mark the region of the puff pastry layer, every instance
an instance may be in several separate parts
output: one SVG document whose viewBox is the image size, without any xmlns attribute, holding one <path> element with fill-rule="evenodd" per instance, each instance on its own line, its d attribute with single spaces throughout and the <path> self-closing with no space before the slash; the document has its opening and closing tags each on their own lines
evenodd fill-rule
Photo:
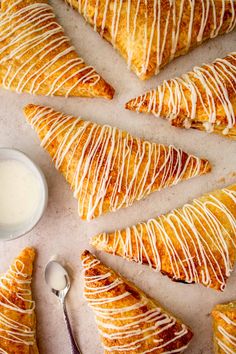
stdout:
<svg viewBox="0 0 236 354">
<path fill-rule="evenodd" d="M 32 298 L 31 285 L 33 266 L 35 255 L 35 251 L 31 248 L 25 248 L 15 260 L 9 269 L 8 272 L 0 276 L 0 354 L 38 354 L 38 351 L 36 341 L 36 330 L 35 303 Z"/>
<path fill-rule="evenodd" d="M 129 260 L 148 265 L 155 270 L 160 271 L 164 274 L 168 275 L 172 280 L 188 283 L 200 283 L 208 287 L 218 290 L 224 290 L 227 279 L 232 271 L 236 258 L 236 184 L 225 188 L 205 195 L 189 204 L 185 204 L 182 209 L 176 209 L 169 213 L 125 229 L 116 231 L 112 233 L 103 233 L 94 237 L 91 241 L 91 244 L 98 249 L 112 254 L 121 256 Z"/>
<path fill-rule="evenodd" d="M 193 71 L 171 80 L 165 81 L 155 89 L 147 92 L 136 98 L 131 100 L 126 104 L 126 108 L 135 111 L 151 113 L 158 117 L 168 118 L 173 126 L 184 128 L 193 128 L 219 134 L 236 140 L 236 51 L 223 58 L 215 60 L 212 64 L 206 64 L 200 67 L 195 67 Z"/>
<path fill-rule="evenodd" d="M 82 262 L 84 270 L 84 295 L 89 305 L 95 313 L 96 319 L 101 340 L 106 354 L 111 353 L 143 354 L 180 353 L 186 349 L 189 342 L 192 337 L 192 333 L 190 329 L 160 306 L 157 302 L 150 298 L 139 289 L 109 268 L 104 265 L 87 250 L 82 255 Z"/>
<path fill-rule="evenodd" d="M 215 306 L 212 312 L 213 323 L 214 337 L 214 344 L 215 354 L 232 354 L 236 353 L 236 300 L 227 304 L 222 304 Z"/>
<path fill-rule="evenodd" d="M 29 105 L 24 110 L 26 118 L 38 134 L 42 142 L 41 144 L 50 154 L 55 164 L 56 168 L 60 170 L 74 191 L 74 196 L 78 201 L 78 213 L 84 219 L 89 220 L 109 211 L 114 211 L 122 207 L 126 207 L 132 204 L 135 200 L 139 200 L 150 193 L 175 184 L 183 180 L 206 173 L 211 169 L 207 160 L 202 160 L 194 156 L 190 155 L 175 147 L 152 143 L 133 137 L 128 133 L 107 125 L 101 126 L 97 124 L 57 112 L 48 107 Z"/>
<path fill-rule="evenodd" d="M 207 39 L 216 37 L 217 35 L 229 32 L 235 28 L 236 20 L 236 3 L 232 0 L 219 0 L 215 1 L 209 0 L 129 0 L 125 1 L 107 0 L 67 0 L 65 1 L 79 11 L 98 33 L 112 44 L 126 60 L 129 66 L 136 74 L 141 79 L 147 79 L 158 73 L 160 69 L 176 57 L 185 54 L 192 48 L 197 46 Z"/>
<path fill-rule="evenodd" d="M 65 34 L 63 29 L 57 21 L 52 9 L 47 0 L 1 0 L 0 5 L 1 9 L 0 14 L 0 85 L 6 89 L 10 89 L 19 93 L 24 92 L 41 95 L 77 96 L 113 98 L 114 89 L 102 79 L 97 73 L 93 67 L 87 65 L 78 55 Z"/>
</svg>

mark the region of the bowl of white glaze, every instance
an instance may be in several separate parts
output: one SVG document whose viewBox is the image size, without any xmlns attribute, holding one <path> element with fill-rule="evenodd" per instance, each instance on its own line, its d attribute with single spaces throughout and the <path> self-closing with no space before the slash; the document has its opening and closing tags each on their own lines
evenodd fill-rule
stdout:
<svg viewBox="0 0 236 354">
<path fill-rule="evenodd" d="M 0 241 L 12 240 L 24 235 L 33 229 L 42 217 L 47 206 L 48 196 L 48 189 L 46 180 L 44 175 L 40 168 L 24 153 L 18 150 L 10 148 L 0 148 Z"/>
</svg>

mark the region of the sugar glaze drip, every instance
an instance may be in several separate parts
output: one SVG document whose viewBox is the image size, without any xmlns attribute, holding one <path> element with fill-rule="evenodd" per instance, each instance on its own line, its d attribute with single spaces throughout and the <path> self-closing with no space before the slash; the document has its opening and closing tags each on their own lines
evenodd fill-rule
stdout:
<svg viewBox="0 0 236 354">
<path fill-rule="evenodd" d="M 165 270 L 162 264 L 162 256 L 159 252 L 158 242 L 160 242 L 165 249 L 168 260 L 167 264 L 170 265 L 171 270 L 174 279 L 183 281 L 187 283 L 201 283 L 208 287 L 212 286 L 212 280 L 211 273 L 213 274 L 222 291 L 225 289 L 226 281 L 233 269 L 234 262 L 231 261 L 226 239 L 226 237 L 236 250 L 236 239 L 231 236 L 236 234 L 236 220 L 225 204 L 218 199 L 216 195 L 210 194 L 207 201 L 203 201 L 199 199 L 194 200 L 192 204 L 186 204 L 182 209 L 178 210 L 177 209 L 170 213 L 126 229 L 122 231 L 119 230 L 111 235 L 104 233 L 94 237 L 94 244 L 100 248 L 106 250 L 106 245 L 109 245 L 109 251 L 134 260 L 139 263 L 146 263 L 152 268 L 157 271 Z M 236 191 L 225 188 L 221 191 L 236 205 Z M 227 230 L 221 223 L 220 219 L 226 219 L 231 229 Z M 168 235 L 168 229 L 176 237 L 175 241 Z M 217 260 L 216 253 L 220 254 L 220 260 L 223 264 L 223 268 Z M 210 239 L 211 247 L 206 240 L 206 237 Z M 211 211 L 213 206 L 217 212 Z M 202 267 L 201 272 L 198 271 L 198 267 Z M 195 249 L 191 251 L 193 244 Z M 143 237 L 145 234 L 145 242 Z"/>
<path fill-rule="evenodd" d="M 100 80 L 100 76 L 96 73 L 94 68 L 90 66 L 85 66 L 83 59 L 77 57 L 73 59 L 75 48 L 69 44 L 69 38 L 65 35 L 61 26 L 57 22 L 52 7 L 45 3 L 35 2 L 29 5 L 21 6 L 25 2 L 22 0 L 17 0 L 10 6 L 4 12 L 0 13 L 0 29 L 1 33 L 0 44 L 0 66 L 7 68 L 2 83 L 3 87 L 7 89 L 14 87 L 18 93 L 23 92 L 26 86 L 30 84 L 29 92 L 32 94 L 37 94 L 47 81 L 53 79 L 46 95 L 54 96 L 61 87 L 66 87 L 68 83 L 71 79 L 76 78 L 75 82 L 72 86 L 67 88 L 66 96 L 69 96 L 73 90 L 81 83 L 85 83 L 92 80 L 91 85 L 95 85 Z M 16 69 L 10 61 L 15 58 L 23 63 Z M 31 55 L 24 60 L 22 59 L 31 52 Z M 61 60 L 62 64 L 56 67 Z M 51 58 L 47 59 L 49 53 Z M 72 55 L 70 59 L 67 56 Z M 63 49 L 59 50 L 62 45 Z M 52 54 L 54 50 L 56 54 Z"/>
<path fill-rule="evenodd" d="M 166 58 L 163 57 L 165 50 L 168 50 L 168 34 L 171 30 L 171 49 L 169 61 L 178 55 L 178 46 L 183 51 L 187 52 L 193 44 L 194 23 L 196 22 L 195 16 L 196 0 L 181 0 L 179 6 L 176 6 L 176 0 L 165 1 L 164 6 L 162 0 L 148 0 L 144 1 L 138 0 L 118 0 L 106 0 L 104 6 L 101 1 L 97 0 L 95 4 L 89 0 L 65 0 L 72 6 L 76 7 L 86 20 L 93 23 L 94 30 L 99 32 L 103 36 L 105 30 L 110 29 L 111 42 L 115 49 L 118 45 L 117 36 L 121 29 L 120 20 L 122 16 L 126 16 L 126 27 L 122 28 L 123 36 L 128 38 L 126 52 L 129 69 L 135 60 L 133 48 L 136 43 L 137 37 L 142 30 L 143 56 L 143 64 L 141 70 L 136 73 L 140 76 L 148 72 L 150 64 L 155 65 L 155 75 L 159 72 L 161 67 L 165 64 Z M 222 0 L 221 9 L 219 13 L 215 0 L 201 0 L 201 16 L 200 14 L 201 22 L 196 40 L 196 45 L 200 44 L 205 38 L 207 29 L 209 25 L 208 18 L 210 12 L 213 16 L 213 26 L 210 34 L 210 38 L 216 37 L 222 29 L 223 21 L 226 11 L 225 0 Z M 189 21 L 187 42 L 184 48 L 181 47 L 180 39 L 181 25 L 184 18 L 186 4 L 190 6 L 189 15 Z M 231 12 L 231 20 L 225 33 L 227 33 L 233 30 L 236 24 L 236 17 L 234 1 L 229 0 Z M 138 20 L 142 10 L 144 24 L 140 29 L 138 26 Z M 156 53 L 156 57 L 155 62 L 150 63 L 151 56 L 151 52 Z M 91 7 L 94 7 L 94 17 L 90 16 Z M 141 40 L 137 43 L 141 47 Z M 109 24 L 111 17 L 111 26 Z M 165 24 L 162 23 L 165 18 Z M 131 7 L 133 10 L 131 14 Z"/>
<path fill-rule="evenodd" d="M 162 339 L 157 339 L 159 334 L 167 333 L 171 328 L 176 326 L 177 322 L 175 318 L 166 313 L 159 307 L 144 310 L 149 300 L 142 295 L 140 299 L 135 299 L 132 305 L 128 306 L 124 303 L 122 304 L 120 300 L 124 300 L 132 295 L 129 291 L 121 290 L 119 295 L 113 297 L 111 291 L 115 288 L 125 283 L 122 278 L 117 278 L 113 280 L 111 271 L 102 272 L 98 275 L 93 276 L 88 274 L 91 269 L 97 267 L 101 262 L 96 259 L 91 260 L 89 256 L 84 258 L 82 262 L 84 275 L 84 296 L 95 313 L 100 335 L 105 339 L 117 341 L 128 340 L 124 344 L 109 346 L 103 345 L 105 350 L 109 352 L 117 351 L 125 352 L 134 351 L 137 353 L 147 354 L 158 350 L 162 350 L 170 344 L 183 337 L 188 333 L 187 327 L 183 324 L 180 325 L 181 329 L 175 332 L 173 338 L 166 341 Z M 141 351 L 143 341 L 152 338 L 152 348 L 146 351 Z M 171 350 L 162 351 L 163 354 L 180 353 L 186 349 L 187 344 L 179 348 Z M 103 308 L 105 304 L 109 304 L 109 308 Z M 132 315 L 131 311 L 137 311 L 136 315 Z M 149 324 L 144 328 L 139 328 L 144 324 Z M 120 324 L 121 321 L 126 322 L 126 324 Z"/>
<path fill-rule="evenodd" d="M 180 179 L 194 177 L 200 173 L 202 162 L 199 158 L 189 155 L 186 160 L 182 162 L 183 151 L 172 146 L 166 146 L 143 141 L 108 125 L 100 126 L 94 123 L 55 112 L 50 107 L 37 107 L 28 118 L 35 130 L 39 133 L 46 128 L 47 132 L 41 143 L 45 149 L 58 138 L 59 134 L 64 134 L 60 141 L 54 145 L 55 153 L 52 157 L 57 169 L 60 169 L 65 160 L 67 165 L 64 175 L 74 189 L 74 196 L 79 202 L 79 215 L 83 216 L 86 207 L 87 220 L 103 213 L 103 205 L 109 193 L 112 178 L 113 178 L 112 189 L 110 193 L 108 202 L 110 211 L 114 211 L 122 207 L 131 205 L 134 201 L 142 198 L 153 190 L 153 184 L 157 183 L 159 177 L 161 181 L 155 190 L 179 183 Z M 76 166 L 74 162 L 74 157 L 82 145 L 82 150 L 76 160 Z M 130 162 L 132 158 L 134 164 L 132 176 L 130 174 Z M 113 168 L 119 168 L 120 172 L 113 175 Z M 204 169 L 207 170 L 209 166 L 206 161 Z M 66 159 L 69 153 L 70 158 Z M 90 167 L 94 165 L 94 170 Z"/>
<path fill-rule="evenodd" d="M 28 285 L 31 284 L 31 279 L 24 271 L 24 265 L 21 260 L 17 259 L 6 274 L 0 277 L 0 306 L 8 310 L 13 311 L 19 314 L 26 315 L 33 315 L 35 307 L 35 301 L 28 299 L 32 297 L 31 296 L 31 291 Z M 4 313 L 0 313 L 0 324 L 2 327 L 0 330 L 0 353 L 3 354 L 8 353 L 1 348 L 1 338 L 10 342 L 15 343 L 31 346 L 35 344 L 35 331 L 29 327 L 19 322 L 13 320 L 7 317 Z M 13 283 L 14 285 L 14 295 L 15 299 L 21 303 L 23 302 L 27 308 L 24 308 L 15 304 L 8 298 L 8 294 L 11 292 L 10 288 Z"/>
<path fill-rule="evenodd" d="M 228 333 L 223 327 L 219 325 L 218 328 L 217 327 L 219 333 L 223 338 L 216 337 L 216 340 L 219 346 L 223 351 L 226 354 L 234 354 L 236 350 L 236 335 L 231 334 L 233 333 Z M 218 313 L 222 320 L 223 319 L 226 324 L 232 326 L 233 329 L 234 327 L 234 331 L 236 334 L 236 321 L 231 320 L 226 314 L 222 313 Z M 228 343 L 234 347 L 234 349 L 232 349 L 228 347 Z"/>
<path fill-rule="evenodd" d="M 133 101 L 131 105 L 139 112 L 143 106 L 148 100 L 147 112 L 152 113 L 158 117 L 162 116 L 169 117 L 170 121 L 182 116 L 184 111 L 186 118 L 183 123 L 184 128 L 190 128 L 193 120 L 197 120 L 198 108 L 203 111 L 207 118 L 203 125 L 208 132 L 214 131 L 214 126 L 226 125 L 223 131 L 225 135 L 236 125 L 236 114 L 233 107 L 229 90 L 231 90 L 236 97 L 236 52 L 233 52 L 223 59 L 217 59 L 211 64 L 207 64 L 200 67 L 196 67 L 190 72 L 174 79 L 166 81 L 156 89 L 147 92 Z M 217 121 L 217 107 L 219 103 L 222 105 L 226 122 Z M 167 94 L 168 100 L 166 99 Z"/>
</svg>

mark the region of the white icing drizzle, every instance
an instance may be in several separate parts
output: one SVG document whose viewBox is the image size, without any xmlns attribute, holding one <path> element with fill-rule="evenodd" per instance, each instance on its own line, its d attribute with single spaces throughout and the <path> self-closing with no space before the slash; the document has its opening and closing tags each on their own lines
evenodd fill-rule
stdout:
<svg viewBox="0 0 236 354">
<path fill-rule="evenodd" d="M 126 258 L 134 260 L 139 263 L 146 263 L 155 270 L 159 271 L 168 272 L 171 268 L 171 278 L 189 283 L 196 282 L 211 287 L 216 281 L 221 290 L 224 290 L 226 283 L 226 279 L 233 270 L 234 260 L 230 260 L 229 247 L 230 243 L 236 252 L 236 239 L 232 235 L 236 235 L 236 218 L 227 207 L 215 194 L 209 194 L 206 200 L 197 199 L 191 204 L 187 204 L 181 209 L 177 209 L 167 214 L 121 231 L 119 230 L 112 234 L 105 233 L 95 236 L 93 244 L 97 247 L 106 251 L 106 247 L 109 243 L 109 252 L 117 253 Z M 227 199 L 230 203 L 234 203 L 236 208 L 236 190 L 224 188 L 221 192 Z M 165 258 L 165 265 L 162 264 L 162 256 L 164 249 L 167 258 Z M 227 221 L 228 227 L 222 225 L 221 220 Z M 163 252 L 159 254 L 159 246 Z"/>
<path fill-rule="evenodd" d="M 94 3 L 89 0 L 65 0 L 72 6 L 76 7 L 86 20 L 93 23 L 95 31 L 99 31 L 102 37 L 106 28 L 111 36 L 111 43 L 116 48 L 120 46 L 117 40 L 117 34 L 122 31 L 123 36 L 127 38 L 126 49 L 126 53 L 129 69 L 137 58 L 134 55 L 134 47 L 143 45 L 142 67 L 139 71 L 136 67 L 138 77 L 144 75 L 150 70 L 150 66 L 155 64 L 155 75 L 159 72 L 160 68 L 183 51 L 188 51 L 191 46 L 200 44 L 204 39 L 208 38 L 209 16 L 213 17 L 213 26 L 210 34 L 210 38 L 216 37 L 222 31 L 223 21 L 226 12 L 230 12 L 231 20 L 224 32 L 228 33 L 233 30 L 236 24 L 236 17 L 234 0 L 229 0 L 227 9 L 224 0 L 217 2 L 213 0 L 201 0 L 201 13 L 197 15 L 201 18 L 201 23 L 197 37 L 193 39 L 194 23 L 196 27 L 196 20 L 195 16 L 197 5 L 195 0 L 181 0 L 179 6 L 176 6 L 175 0 L 168 0 L 164 7 L 161 0 L 147 0 L 143 2 L 139 0 L 132 2 L 132 0 L 107 0 L 103 2 L 97 0 L 94 7 Z M 180 34 L 185 15 L 189 13 L 188 39 L 184 49 L 181 43 L 181 38 Z M 170 59 L 163 58 L 163 54 L 168 48 L 168 41 L 171 40 L 171 48 Z M 151 53 L 156 53 L 156 59 L 154 63 L 150 63 Z M 90 14 L 91 7 L 95 8 L 93 19 Z M 122 16 L 126 16 L 126 27 L 122 18 Z M 142 16 L 142 21 L 138 21 L 140 16 Z M 168 36 L 169 32 L 172 35 Z"/>
<path fill-rule="evenodd" d="M 103 212 L 104 203 L 109 206 L 109 211 L 114 211 L 122 207 L 126 207 L 132 204 L 135 200 L 139 200 L 154 190 L 159 190 L 167 186 L 176 184 L 184 178 L 189 178 L 207 172 L 209 162 L 205 162 L 203 167 L 203 161 L 189 154 L 183 163 L 183 151 L 172 146 L 166 146 L 141 140 L 108 125 L 100 126 L 91 122 L 57 113 L 48 107 L 37 107 L 28 118 L 32 125 L 39 134 L 42 129 L 46 128 L 47 132 L 42 140 L 41 144 L 45 149 L 63 133 L 63 137 L 55 145 L 55 153 L 52 157 L 57 169 L 66 161 L 67 169 L 63 171 L 67 180 L 71 177 L 69 181 L 74 190 L 74 196 L 79 202 L 79 215 L 83 216 L 86 210 L 87 219 L 89 220 Z"/>
<path fill-rule="evenodd" d="M 223 313 L 218 312 L 220 317 L 227 325 L 231 326 L 231 330 L 230 334 L 225 328 L 220 325 L 217 327 L 219 334 L 223 337 L 220 337 L 216 336 L 216 341 L 218 345 L 222 350 L 225 354 L 235 354 L 236 352 L 236 321 L 232 320 Z M 228 346 L 230 344 L 231 348 Z"/>
<path fill-rule="evenodd" d="M 40 89 L 49 86 L 46 95 L 52 95 L 57 94 L 58 90 L 62 87 L 66 88 L 66 98 L 81 83 L 85 83 L 91 80 L 91 85 L 95 85 L 100 79 L 100 76 L 96 73 L 93 67 L 85 65 L 83 60 L 77 56 L 75 58 L 75 48 L 70 45 L 69 38 L 65 36 L 63 28 L 57 22 L 52 7 L 43 2 L 34 3 L 24 5 L 24 0 L 18 0 L 8 7 L 6 11 L 0 13 L 0 30 L 1 34 L 0 43 L 0 65 L 6 68 L 5 76 L 3 77 L 2 84 L 6 89 L 14 88 L 19 93 L 23 92 L 29 84 L 29 93 L 34 94 L 40 93 Z M 16 59 L 21 64 L 16 69 Z M 73 78 L 73 83 L 70 87 L 69 83 Z M 49 85 L 47 85 L 48 80 L 51 80 Z"/>
<path fill-rule="evenodd" d="M 3 309 L 18 313 L 24 315 L 33 315 L 35 307 L 35 301 L 28 299 L 32 297 L 31 296 L 31 289 L 27 286 L 31 283 L 31 279 L 24 271 L 24 265 L 21 260 L 17 259 L 6 274 L 0 277 L 0 305 Z M 35 344 L 35 331 L 29 327 L 17 321 L 15 321 L 10 318 L 2 311 L 0 314 L 0 353 L 8 353 L 1 348 L 1 338 L 8 341 L 12 343 L 25 345 L 30 346 Z M 20 303 L 25 305 L 23 306 L 17 305 L 10 300 L 8 294 L 10 295 L 11 292 L 10 288 L 14 283 L 14 297 Z"/>
<path fill-rule="evenodd" d="M 114 277 L 108 269 L 101 271 L 99 275 L 93 276 L 89 275 L 91 269 L 99 266 L 100 261 L 96 259 L 91 260 L 91 256 L 86 256 L 82 262 L 84 269 L 84 278 L 85 282 L 84 289 L 84 296 L 95 313 L 100 335 L 105 339 L 111 341 L 110 346 L 103 344 L 105 350 L 109 352 L 117 351 L 126 352 L 135 351 L 135 353 L 146 354 L 156 352 L 160 349 L 163 354 L 180 353 L 187 348 L 187 345 L 174 349 L 165 351 L 169 344 L 174 342 L 185 336 L 188 332 L 187 327 L 183 324 L 178 324 L 175 318 L 166 313 L 160 308 L 152 305 L 150 309 L 145 309 L 149 301 L 146 297 L 142 296 L 138 299 L 133 298 L 133 304 L 127 306 L 124 300 L 133 294 L 123 289 L 118 290 L 119 295 L 115 296 L 112 295 L 112 290 L 120 285 L 125 284 L 122 278 L 117 277 L 114 281 L 112 278 Z M 142 350 L 143 341 L 152 339 L 152 344 L 149 350 Z M 163 338 L 168 331 L 173 331 L 173 327 L 175 331 L 172 338 L 165 342 Z M 116 345 L 115 344 L 118 340 L 124 342 Z M 178 332 L 176 326 L 181 327 Z M 108 304 L 109 307 L 102 306 Z M 120 300 L 124 299 L 123 304 Z"/>
<path fill-rule="evenodd" d="M 236 126 L 236 114 L 233 107 L 232 100 L 236 95 L 236 52 L 233 52 L 223 59 L 217 59 L 211 64 L 204 65 L 200 67 L 194 67 L 193 71 L 171 80 L 165 81 L 155 89 L 145 93 L 145 94 L 136 98 L 131 104 L 138 111 L 142 110 L 143 105 L 147 106 L 147 112 L 159 117 L 163 115 L 171 120 L 184 116 L 187 118 L 183 121 L 183 126 L 187 129 L 191 127 L 191 121 L 198 120 L 198 110 L 201 110 L 205 115 L 207 120 L 202 123 L 208 133 L 214 131 L 214 125 L 220 126 L 222 124 L 225 128 L 222 134 L 228 134 L 230 129 Z M 220 103 L 223 109 L 225 121 L 221 122 L 217 118 Z M 233 91 L 229 96 L 229 90 Z"/>
</svg>

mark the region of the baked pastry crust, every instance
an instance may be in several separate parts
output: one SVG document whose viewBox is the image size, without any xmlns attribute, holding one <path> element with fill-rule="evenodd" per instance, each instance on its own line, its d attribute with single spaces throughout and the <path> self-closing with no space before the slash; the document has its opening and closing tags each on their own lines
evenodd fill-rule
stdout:
<svg viewBox="0 0 236 354">
<path fill-rule="evenodd" d="M 207 287 L 223 291 L 225 287 L 227 279 L 232 271 L 236 258 L 236 184 L 226 188 L 212 192 L 194 200 L 191 204 L 186 204 L 180 209 L 176 209 L 169 213 L 125 229 L 116 231 L 112 233 L 103 233 L 92 238 L 91 243 L 97 249 L 143 264 L 147 264 L 153 269 L 167 275 L 173 280 L 188 283 L 200 283 Z"/>
<path fill-rule="evenodd" d="M 216 305 L 212 312 L 213 323 L 214 339 L 214 354 L 221 354 L 236 353 L 236 300 L 226 304 L 222 304 Z"/>
<path fill-rule="evenodd" d="M 203 65 L 200 67 L 196 67 L 190 72 L 179 77 L 164 82 L 154 90 L 151 90 L 140 96 L 129 101 L 126 105 L 127 109 L 140 112 L 151 113 L 158 117 L 168 118 L 173 126 L 184 128 L 193 128 L 219 134 L 232 139 L 236 140 L 236 51 L 221 59 L 216 59 L 213 63 Z"/>
<path fill-rule="evenodd" d="M 188 154 L 172 146 L 152 143 L 133 137 L 128 133 L 107 125 L 101 126 L 97 124 L 57 112 L 48 107 L 32 105 L 27 105 L 24 110 L 26 118 L 38 134 L 42 142 L 41 144 L 50 154 L 55 164 L 56 168 L 60 170 L 74 191 L 74 196 L 78 201 L 78 213 L 84 219 L 89 220 L 109 211 L 115 211 L 122 207 L 126 207 L 154 191 L 173 185 L 183 180 L 206 173 L 210 170 L 209 162 Z"/>
<path fill-rule="evenodd" d="M 104 0 L 66 0 L 66 2 L 75 8 L 93 27 L 100 35 L 113 45 L 128 63 L 128 67 L 132 69 L 140 79 L 148 79 L 176 57 L 186 54 L 191 49 L 199 45 L 206 40 L 231 31 L 235 28 L 236 20 L 236 5 L 234 1 L 230 0 L 221 1 L 201 0 L 190 1 L 182 0 L 130 0 L 126 1 Z"/>
<path fill-rule="evenodd" d="M 0 3 L 0 31 L 1 35 L 0 40 L 0 86 L 20 93 L 25 92 L 33 94 L 44 95 L 75 96 L 112 98 L 114 93 L 114 89 L 100 77 L 93 67 L 87 65 L 78 55 L 65 34 L 63 29 L 57 21 L 52 8 L 49 4 L 47 0 L 2 0 Z"/>
<path fill-rule="evenodd" d="M 33 266 L 35 255 L 34 249 L 30 248 L 25 248 L 15 260 L 7 272 L 0 277 L 0 353 L 15 354 L 38 354 L 38 350 L 36 340 L 36 328 L 35 303 L 32 298 L 31 285 Z"/>
<path fill-rule="evenodd" d="M 181 321 L 162 308 L 157 302 L 150 298 L 133 284 L 128 281 L 103 264 L 94 256 L 88 251 L 83 251 L 82 258 L 84 281 L 84 296 L 95 314 L 100 336 L 104 349 L 105 354 L 112 353 L 143 354 L 151 353 L 155 354 L 168 353 L 181 353 L 186 349 L 193 335 L 190 329 L 184 325 Z"/>
</svg>

